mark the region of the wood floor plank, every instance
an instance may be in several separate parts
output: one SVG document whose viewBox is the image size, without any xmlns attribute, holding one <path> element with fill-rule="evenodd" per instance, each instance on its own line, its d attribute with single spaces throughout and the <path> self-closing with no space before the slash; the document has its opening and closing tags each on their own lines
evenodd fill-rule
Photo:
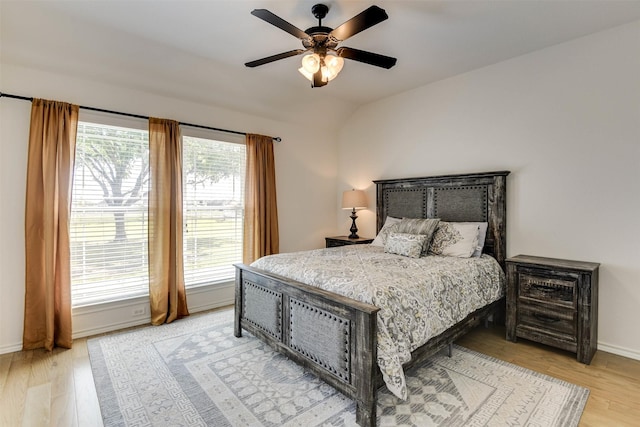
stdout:
<svg viewBox="0 0 640 427">
<path fill-rule="evenodd" d="M 12 354 L 4 354 L 0 356 L 0 399 L 3 393 L 9 372 L 9 370 L 13 356 Z"/>
<path fill-rule="evenodd" d="M 32 350 L 31 367 L 29 381 L 29 387 L 31 387 L 50 382 L 51 372 L 51 367 L 55 360 L 55 354 L 43 349 L 39 349 L 35 350 Z"/>
<path fill-rule="evenodd" d="M 32 352 L 29 351 L 25 352 L 18 352 L 13 354 L 0 404 L 0 426 L 18 426 L 22 424 L 22 418 L 25 406 L 26 397 L 31 369 L 31 354 L 23 354 Z"/>
<path fill-rule="evenodd" d="M 77 417 L 79 426 L 92 426 L 99 427 L 103 425 L 101 414 L 88 354 L 81 356 L 75 357 L 73 362 L 74 370 L 74 381 Z"/>
<path fill-rule="evenodd" d="M 25 408 L 29 409 L 25 411 L 21 422 L 22 427 L 36 427 L 49 426 L 51 418 L 51 383 L 43 383 L 41 384 L 30 387 L 27 391 L 25 399 Z"/>
<path fill-rule="evenodd" d="M 609 353 L 600 352 L 600 354 L 606 355 L 605 360 L 608 371 L 615 372 L 621 376 L 625 376 L 632 380 L 640 381 L 640 361 L 634 361 L 638 363 L 630 363 L 630 359 L 617 355 Z"/>
<path fill-rule="evenodd" d="M 52 399 L 51 404 L 51 425 L 72 427 L 77 425 L 76 405 L 73 364 L 73 351 L 69 349 L 54 349 L 55 358 L 51 368 Z"/>
<path fill-rule="evenodd" d="M 82 426 L 102 427 L 103 425 L 100 409 L 90 364 L 87 345 L 87 338 L 74 340 L 73 351 L 73 372 L 75 395 L 75 402 L 78 426 Z"/>
</svg>

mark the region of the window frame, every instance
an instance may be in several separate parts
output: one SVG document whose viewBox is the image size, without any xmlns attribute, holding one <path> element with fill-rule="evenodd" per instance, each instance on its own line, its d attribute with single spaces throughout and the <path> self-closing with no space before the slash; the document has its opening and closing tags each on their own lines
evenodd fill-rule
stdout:
<svg viewBox="0 0 640 427">
<path fill-rule="evenodd" d="M 148 131 L 148 120 L 125 116 L 120 116 L 109 113 L 81 110 L 79 117 L 79 122 L 93 123 L 98 125 L 115 126 L 139 130 Z M 187 125 L 181 125 L 181 132 L 182 136 L 208 139 L 221 142 L 241 145 L 245 146 L 245 136 L 237 134 L 191 127 Z M 142 294 L 128 295 L 120 297 L 113 296 L 107 299 L 91 300 L 87 298 L 74 303 L 73 298 L 73 281 L 72 283 L 72 305 L 73 309 L 79 309 L 90 306 L 96 305 L 117 303 L 123 301 L 128 301 L 144 299 L 148 299 L 148 291 Z M 201 282 L 187 285 L 185 280 L 187 291 L 209 287 L 216 287 L 227 285 L 234 280 L 234 275 L 227 278 L 204 282 Z M 244 225 L 244 198 L 242 198 L 241 211 L 242 220 L 241 229 Z M 183 199 L 183 215 L 186 215 L 187 207 Z M 236 262 L 241 262 L 242 251 L 240 247 L 240 258 Z M 70 221 L 74 218 L 72 214 Z M 243 246 L 241 240 L 239 245 Z M 184 156 L 184 146 L 182 155 Z M 246 156 L 245 158 L 245 168 L 246 166 Z"/>
</svg>

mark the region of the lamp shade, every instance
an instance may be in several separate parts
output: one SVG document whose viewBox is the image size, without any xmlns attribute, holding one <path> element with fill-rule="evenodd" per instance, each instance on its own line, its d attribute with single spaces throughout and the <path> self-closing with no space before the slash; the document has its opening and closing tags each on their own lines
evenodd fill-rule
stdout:
<svg viewBox="0 0 640 427">
<path fill-rule="evenodd" d="M 342 209 L 363 209 L 367 207 L 367 201 L 365 192 L 362 190 L 354 190 L 343 191 L 342 204 Z"/>
</svg>

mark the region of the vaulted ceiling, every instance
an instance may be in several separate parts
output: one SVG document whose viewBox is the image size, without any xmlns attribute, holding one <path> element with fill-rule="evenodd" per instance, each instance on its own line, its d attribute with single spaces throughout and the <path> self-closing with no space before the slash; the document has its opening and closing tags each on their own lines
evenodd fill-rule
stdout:
<svg viewBox="0 0 640 427">
<path fill-rule="evenodd" d="M 342 45 L 395 57 L 399 60 L 394 68 L 387 70 L 347 60 L 341 74 L 324 88 L 312 88 L 298 72 L 301 57 L 294 57 L 251 69 L 244 66 L 245 62 L 301 47 L 300 40 L 249 14 L 254 8 L 265 8 L 303 30 L 317 24 L 310 7 L 321 0 L 97 1 L 14 1 L 0 0 L 1 58 L 4 63 L 49 70 L 236 110 L 284 121 L 303 122 L 310 118 L 331 123 L 338 122 L 358 106 L 420 86 L 592 33 L 640 19 L 640 1 L 594 0 L 527 0 L 323 1 L 331 9 L 322 24 L 333 28 L 375 3 L 387 11 L 389 19 L 345 41 Z"/>
</svg>

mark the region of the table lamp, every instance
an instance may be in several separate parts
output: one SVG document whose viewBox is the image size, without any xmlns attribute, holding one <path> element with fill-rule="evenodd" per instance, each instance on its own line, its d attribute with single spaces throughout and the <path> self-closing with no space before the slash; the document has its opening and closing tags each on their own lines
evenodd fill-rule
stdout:
<svg viewBox="0 0 640 427">
<path fill-rule="evenodd" d="M 351 239 L 355 239 L 359 238 L 357 233 L 356 220 L 356 209 L 365 209 L 367 206 L 366 194 L 363 190 L 359 190 L 352 189 L 343 192 L 342 203 L 342 209 L 352 209 L 351 216 L 352 221 L 352 225 L 350 229 L 351 233 L 348 237 Z"/>
</svg>

